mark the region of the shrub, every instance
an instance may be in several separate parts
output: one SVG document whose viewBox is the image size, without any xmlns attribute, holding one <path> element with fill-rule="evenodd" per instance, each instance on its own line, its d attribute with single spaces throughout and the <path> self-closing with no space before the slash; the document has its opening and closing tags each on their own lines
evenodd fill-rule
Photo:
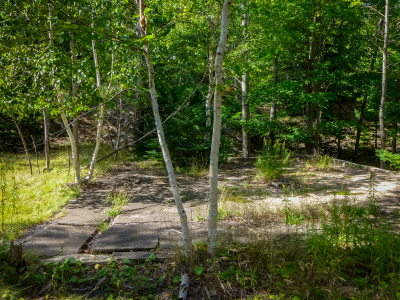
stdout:
<svg viewBox="0 0 400 300">
<path fill-rule="evenodd" d="M 271 180 L 277 178 L 283 174 L 285 167 L 289 166 L 290 162 L 290 154 L 289 150 L 285 148 L 285 142 L 281 143 L 278 139 L 272 146 L 272 141 L 268 141 L 264 141 L 263 149 L 261 154 L 258 158 L 256 165 L 257 170 L 265 180 Z"/>
</svg>

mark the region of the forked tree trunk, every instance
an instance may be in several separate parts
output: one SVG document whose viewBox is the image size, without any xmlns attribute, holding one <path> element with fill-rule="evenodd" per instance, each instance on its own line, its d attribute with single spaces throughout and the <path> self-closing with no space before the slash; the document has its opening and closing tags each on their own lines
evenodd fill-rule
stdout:
<svg viewBox="0 0 400 300">
<path fill-rule="evenodd" d="M 209 242 L 208 247 L 208 251 L 211 255 L 215 255 L 218 245 L 218 231 L 217 227 L 218 209 L 218 177 L 217 179 L 218 172 L 219 148 L 221 133 L 222 111 L 222 96 L 223 92 L 222 87 L 224 86 L 223 71 L 223 61 L 228 37 L 229 21 L 229 17 L 232 1 L 233 0 L 225 0 L 222 10 L 221 31 L 220 40 L 217 49 L 215 61 L 216 89 L 214 93 L 214 120 L 210 160 L 209 180 L 210 188 L 210 193 L 209 198 L 210 204 L 208 226 L 208 238 Z"/>
<path fill-rule="evenodd" d="M 62 120 L 67 132 L 71 143 L 71 147 L 73 158 L 73 162 L 75 173 L 75 183 L 79 183 L 80 181 L 80 168 L 79 161 L 76 154 L 78 151 L 75 138 L 73 132 L 68 124 L 68 121 L 65 112 L 63 108 L 63 96 L 62 92 L 59 92 L 58 97 L 58 104 L 60 113 Z"/>
<path fill-rule="evenodd" d="M 185 255 L 187 257 L 191 257 L 191 240 L 187 218 L 186 212 L 183 206 L 172 163 L 164 134 L 158 106 L 154 77 L 154 70 L 150 52 L 150 46 L 148 42 L 145 42 L 144 53 L 148 69 L 149 81 L 149 86 L 151 97 L 152 108 L 159 141 L 165 163 L 168 173 L 169 181 L 182 226 L 182 232 Z M 144 14 L 144 0 L 139 0 L 140 17 L 142 26 L 141 29 L 143 38 L 146 39 L 147 31 L 147 20 Z"/>
<path fill-rule="evenodd" d="M 101 144 L 101 139 L 103 127 L 104 118 L 105 114 L 105 104 L 102 104 L 100 110 L 100 115 L 98 119 L 96 138 L 96 143 L 95 148 L 93 152 L 92 159 L 90 165 L 89 171 L 86 177 L 85 176 L 85 180 L 89 181 L 93 175 L 95 165 L 97 160 L 98 152 L 100 148 Z M 101 86 L 101 81 L 99 65 L 98 57 L 97 52 L 95 47 L 96 43 L 93 39 L 92 42 L 92 47 L 94 60 L 96 71 L 96 79 L 97 89 L 100 90 Z M 92 26 L 94 27 L 94 23 Z"/>
<path fill-rule="evenodd" d="M 30 169 L 31 175 L 33 175 L 32 165 L 28 149 L 26 143 L 16 119 L 12 116 L 11 117 L 15 125 L 20 136 L 21 140 L 23 144 L 24 149 L 26 157 L 26 158 L 28 161 Z"/>
<path fill-rule="evenodd" d="M 382 74 L 382 93 L 379 114 L 380 135 L 381 143 L 381 149 L 384 150 L 386 149 L 386 133 L 384 125 L 384 110 L 386 98 L 387 90 L 387 65 L 388 45 L 389 23 L 389 6 L 390 0 L 385 0 L 385 19 L 384 26 L 385 24 L 384 37 L 383 55 Z M 385 167 L 385 163 L 382 159 L 380 162 L 380 167 L 383 168 Z"/>
<path fill-rule="evenodd" d="M 367 94 L 365 94 L 363 100 L 360 111 L 360 116 L 358 122 L 359 126 L 358 126 L 356 134 L 355 151 L 355 155 L 357 156 L 359 152 L 359 148 L 361 136 L 362 126 L 364 121 L 364 117 L 367 103 Z M 377 54 L 376 50 L 372 58 L 369 70 L 369 72 L 372 72 L 374 68 L 375 63 Z M 375 35 L 376 39 L 379 37 L 381 30 L 383 19 L 380 19 L 379 23 L 378 21 L 377 31 Z"/>
</svg>

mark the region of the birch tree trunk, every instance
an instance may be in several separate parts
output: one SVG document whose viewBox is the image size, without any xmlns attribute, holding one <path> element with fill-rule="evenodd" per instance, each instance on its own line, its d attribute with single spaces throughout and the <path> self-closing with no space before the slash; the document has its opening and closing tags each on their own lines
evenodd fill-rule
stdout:
<svg viewBox="0 0 400 300">
<path fill-rule="evenodd" d="M 58 103 L 60 114 L 68 135 L 70 139 L 71 144 L 71 148 L 73 156 L 73 162 L 75 173 L 75 183 L 79 183 L 80 179 L 80 168 L 79 161 L 80 160 L 76 159 L 76 154 L 78 150 L 77 147 L 75 138 L 73 132 L 68 124 L 68 121 L 65 112 L 63 108 L 63 96 L 62 92 L 59 92 L 58 97 Z"/>
<path fill-rule="evenodd" d="M 150 52 L 150 47 L 149 42 L 145 41 L 144 53 L 148 69 L 149 81 L 149 86 L 151 97 L 152 108 L 159 141 L 165 163 L 168 173 L 169 180 L 171 188 L 182 226 L 182 232 L 185 255 L 187 257 L 191 257 L 191 240 L 187 218 L 186 212 L 183 206 L 172 163 L 164 134 L 158 106 L 154 77 L 154 70 Z M 141 24 L 142 24 L 141 31 L 143 38 L 146 40 L 147 30 L 147 20 L 144 14 L 144 0 L 139 0 L 139 5 Z"/>
<path fill-rule="evenodd" d="M 50 149 L 49 142 L 49 113 L 47 107 L 43 108 L 44 134 L 44 145 L 46 164 L 46 169 L 50 169 L 50 152 L 49 147 Z M 53 47 L 52 28 L 52 6 L 53 5 L 49 4 L 49 44 L 51 48 L 52 48 Z M 54 77 L 54 69 L 52 69 L 50 76 L 50 77 Z M 52 49 L 51 50 L 53 53 Z"/>
<path fill-rule="evenodd" d="M 15 125 L 20 136 L 21 140 L 23 144 L 24 149 L 26 157 L 26 158 L 28 161 L 30 168 L 31 175 L 33 175 L 32 165 L 28 149 L 26 143 L 26 142 L 21 131 L 16 119 L 12 116 L 10 117 L 12 118 L 14 125 Z"/>
<path fill-rule="evenodd" d="M 246 126 L 249 119 L 249 107 L 248 98 L 249 80 L 248 75 L 245 71 L 242 76 L 242 118 L 242 154 L 244 158 L 248 158 L 249 156 L 250 137 L 247 130 Z M 245 36 L 246 30 L 248 23 L 247 14 L 248 13 L 244 12 L 242 22 L 243 32 L 243 36 Z M 246 4 L 244 1 L 241 5 L 242 9 L 245 10 Z"/>
<path fill-rule="evenodd" d="M 223 91 L 220 86 L 224 86 L 223 69 L 223 61 L 228 37 L 229 21 L 229 17 L 232 1 L 233 0 L 225 0 L 222 10 L 221 31 L 220 40 L 217 49 L 215 61 L 216 88 L 214 94 L 214 120 L 210 160 L 209 180 L 210 188 L 210 194 L 209 199 L 210 203 L 208 227 L 208 238 L 209 242 L 208 247 L 208 252 L 214 256 L 218 246 L 218 231 L 217 227 L 218 207 L 218 171 L 219 149 L 221 133 L 222 111 L 222 97 Z"/>
<path fill-rule="evenodd" d="M 364 121 L 365 109 L 366 109 L 367 101 L 367 94 L 365 94 L 363 100 L 360 110 L 360 116 L 358 122 L 359 126 L 357 129 L 356 135 L 355 150 L 355 155 L 357 156 L 359 152 L 359 147 L 360 143 L 362 126 Z M 376 50 L 372 58 L 369 70 L 371 73 L 374 69 L 377 54 Z M 378 21 L 377 31 L 375 35 L 376 39 L 379 37 L 381 30 L 383 19 L 380 19 L 379 23 Z"/>
<path fill-rule="evenodd" d="M 248 95 L 249 81 L 248 77 L 246 73 L 245 72 L 242 76 L 242 122 L 243 120 L 242 129 L 242 154 L 244 158 L 248 158 L 249 156 L 249 152 L 250 136 L 249 136 L 247 128 L 246 129 L 247 124 L 246 124 L 249 120 L 249 110 Z"/>
<path fill-rule="evenodd" d="M 277 82 L 277 78 L 278 60 L 278 56 L 275 56 L 273 60 L 273 75 L 272 79 L 273 81 L 273 85 L 275 86 Z M 272 121 L 275 119 L 276 115 L 276 103 L 273 98 L 271 103 L 270 116 L 270 121 Z M 271 144 L 272 146 L 275 142 L 275 134 L 274 130 L 271 130 L 270 135 Z"/>
<path fill-rule="evenodd" d="M 100 148 L 101 144 L 101 139 L 103 127 L 104 118 L 105 114 L 105 104 L 102 104 L 100 110 L 100 115 L 98 119 L 96 138 L 96 143 L 89 169 L 87 176 L 86 175 L 85 180 L 89 181 L 92 178 L 94 170 L 95 165 L 97 160 L 98 152 Z M 99 65 L 98 57 L 97 52 L 95 47 L 96 43 L 93 39 L 92 41 L 92 45 L 93 55 L 96 71 L 96 79 L 97 89 L 100 90 L 101 86 L 101 81 Z M 91 25 L 94 27 L 94 24 Z M 111 80 L 110 83 L 111 85 Z"/>
<path fill-rule="evenodd" d="M 386 149 L 386 133 L 384 125 L 384 110 L 386 98 L 387 90 L 387 65 L 388 45 L 389 23 L 389 6 L 390 0 L 385 0 L 385 18 L 384 27 L 385 25 L 384 36 L 383 58 L 382 71 L 382 93 L 379 114 L 380 135 L 381 143 L 381 149 L 384 150 Z M 385 167 L 385 163 L 382 159 L 380 162 L 380 167 L 383 168 Z"/>
<path fill-rule="evenodd" d="M 50 163 L 49 136 L 49 117 L 48 112 L 46 108 L 43 108 L 44 126 L 44 140 L 45 148 L 44 146 L 45 153 L 46 165 L 46 169 L 49 170 L 50 168 Z"/>
<path fill-rule="evenodd" d="M 206 134 L 206 141 L 210 141 L 210 134 L 209 130 L 211 127 L 211 109 L 212 101 L 214 90 L 214 57 L 215 57 L 213 49 L 212 50 L 214 43 L 214 37 L 212 37 L 212 42 L 210 43 L 209 50 L 209 59 L 208 63 L 209 79 L 208 92 L 206 100 L 206 129 L 208 130 Z"/>
<path fill-rule="evenodd" d="M 77 84 L 76 63 L 75 42 L 75 33 L 71 33 L 71 40 L 70 45 L 71 49 L 72 71 L 72 94 L 73 100 L 76 100 L 77 96 Z M 72 152 L 74 162 L 74 166 L 77 165 L 79 170 L 80 161 L 79 163 L 79 121 L 77 118 L 73 123 L 73 134 L 74 142 L 75 146 Z M 78 174 L 74 174 L 76 179 L 78 175 L 78 182 L 80 179 L 80 174 L 78 171 Z M 72 146 L 72 142 L 71 140 L 71 144 Z"/>
</svg>

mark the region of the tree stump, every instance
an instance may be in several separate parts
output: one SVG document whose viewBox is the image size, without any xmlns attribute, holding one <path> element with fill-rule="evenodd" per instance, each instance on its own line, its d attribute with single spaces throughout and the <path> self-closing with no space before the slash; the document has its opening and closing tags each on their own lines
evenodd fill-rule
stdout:
<svg viewBox="0 0 400 300">
<path fill-rule="evenodd" d="M 22 243 L 15 243 L 13 239 L 10 244 L 10 251 L 8 256 L 7 261 L 10 265 L 19 265 L 22 263 L 23 259 L 22 257 L 23 253 Z"/>
</svg>

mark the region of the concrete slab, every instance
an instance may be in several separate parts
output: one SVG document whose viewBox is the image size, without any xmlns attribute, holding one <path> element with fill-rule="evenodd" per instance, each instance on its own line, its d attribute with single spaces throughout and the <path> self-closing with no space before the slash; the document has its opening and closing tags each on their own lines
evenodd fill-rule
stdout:
<svg viewBox="0 0 400 300">
<path fill-rule="evenodd" d="M 86 242 L 95 232 L 96 228 L 92 227 L 78 226 L 67 226 L 52 224 L 44 229 L 34 234 L 28 239 L 23 244 L 24 251 L 31 251 L 39 255 L 39 257 L 52 257 L 58 255 L 64 255 L 77 254 L 81 248 Z"/>
<path fill-rule="evenodd" d="M 61 225 L 90 225 L 95 226 L 105 221 L 108 216 L 107 215 L 106 211 L 109 206 L 106 202 L 107 196 L 106 198 L 107 190 L 103 189 L 92 189 L 87 191 L 73 202 L 69 204 L 65 207 L 66 212 L 65 216 L 58 219 L 54 222 Z"/>
<path fill-rule="evenodd" d="M 138 251 L 155 249 L 158 245 L 158 233 L 157 235 L 158 226 L 151 224 L 135 224 L 133 225 L 115 225 L 111 227 L 98 236 L 97 240 L 93 244 L 93 254 L 102 253 L 122 252 L 133 251 Z"/>
<path fill-rule="evenodd" d="M 48 262 L 51 263 L 63 263 L 68 259 L 75 259 L 75 261 L 79 261 L 83 264 L 88 265 L 101 264 L 105 264 L 111 261 L 112 257 L 109 255 L 103 255 L 81 254 L 74 254 L 72 255 L 58 256 L 46 259 L 41 260 L 42 263 Z"/>
<path fill-rule="evenodd" d="M 179 216 L 177 212 L 175 207 L 170 207 L 156 206 L 154 207 L 149 207 L 149 208 L 136 211 L 124 212 L 120 215 L 116 217 L 116 219 L 112 222 L 115 224 L 125 224 L 140 223 L 163 222 L 180 222 Z"/>
</svg>

